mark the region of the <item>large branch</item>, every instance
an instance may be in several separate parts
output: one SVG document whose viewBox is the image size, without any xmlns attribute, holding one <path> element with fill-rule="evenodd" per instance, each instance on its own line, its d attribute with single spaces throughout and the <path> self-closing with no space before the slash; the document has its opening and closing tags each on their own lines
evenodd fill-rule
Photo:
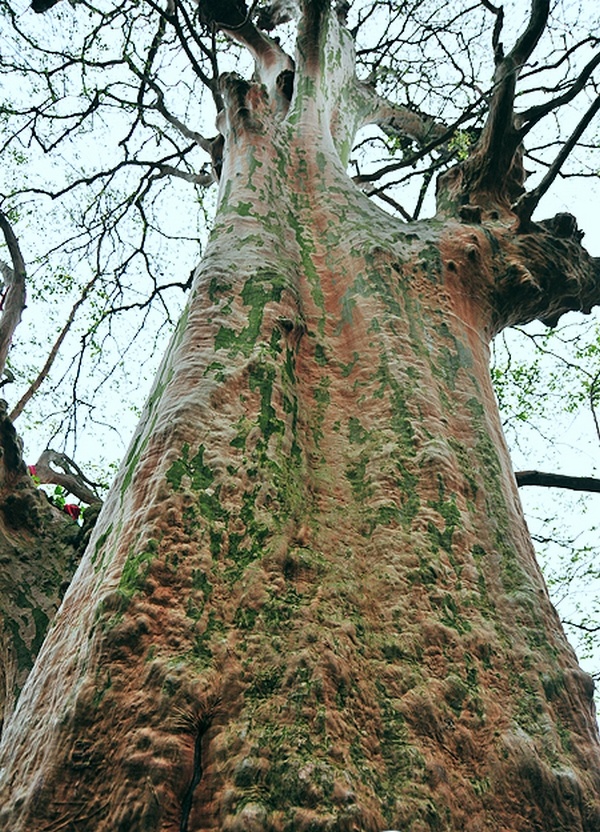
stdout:
<svg viewBox="0 0 600 832">
<path fill-rule="evenodd" d="M 367 110 L 361 126 L 372 123 L 379 125 L 383 131 L 389 135 L 412 138 L 420 145 L 420 149 L 398 161 L 392 162 L 372 172 L 355 176 L 352 180 L 358 185 L 379 180 L 386 176 L 403 168 L 411 167 L 434 150 L 440 149 L 443 155 L 446 155 L 445 149 L 452 138 L 465 122 L 476 118 L 483 99 L 481 97 L 474 102 L 449 126 L 436 121 L 431 117 L 418 114 L 400 105 L 394 105 L 382 99 L 373 92 L 374 103 L 371 110 Z M 381 122 L 377 119 L 387 114 L 389 118 L 386 122 Z"/>
<path fill-rule="evenodd" d="M 504 237 L 504 262 L 495 275 L 492 304 L 494 310 L 490 334 L 496 334 L 506 327 L 530 322 L 537 319 L 548 326 L 555 326 L 562 315 L 569 311 L 589 313 L 594 306 L 600 305 L 600 258 L 593 258 L 581 245 L 582 234 L 574 217 L 566 212 L 531 225 L 526 232 Z"/>
<path fill-rule="evenodd" d="M 522 189 L 524 175 L 516 155 L 521 140 L 515 121 L 514 106 L 517 80 L 521 69 L 532 53 L 544 31 L 549 16 L 550 0 L 532 0 L 530 17 L 527 26 L 511 50 L 497 65 L 494 77 L 494 85 L 487 119 L 478 142 L 472 155 L 463 166 L 464 188 L 467 194 L 481 190 L 495 193 L 500 201 L 512 202 Z M 494 48 L 497 59 L 500 53 L 500 45 L 495 43 Z"/>
<path fill-rule="evenodd" d="M 509 59 L 513 61 L 517 71 L 521 68 L 531 55 L 543 33 L 547 23 L 550 9 L 550 0 L 532 0 L 530 17 L 526 28 L 507 57 Z"/>
<path fill-rule="evenodd" d="M 0 210 L 0 225 L 12 262 L 12 267 L 2 263 L 2 271 L 4 279 L 4 293 L 0 307 L 1 311 L 0 322 L 0 376 L 4 370 L 8 354 L 16 328 L 20 322 L 26 299 L 26 290 L 25 286 L 26 276 L 24 261 L 18 242 L 11 225 L 5 214 Z"/>
<path fill-rule="evenodd" d="M 373 97 L 372 104 L 372 110 L 365 122 L 376 124 L 387 135 L 391 137 L 410 138 L 423 147 L 439 141 L 446 141 L 448 137 L 448 126 L 439 122 L 436 122 L 434 118 L 417 112 L 401 105 L 394 104 L 378 96 L 362 83 L 363 95 L 368 96 L 370 90 Z"/>
<path fill-rule="evenodd" d="M 293 61 L 284 51 L 276 40 L 270 37 L 255 26 L 251 19 L 251 14 L 243 0 L 200 0 L 199 7 L 201 18 L 204 22 L 222 31 L 225 35 L 246 47 L 255 59 L 256 72 L 260 82 L 264 84 L 272 101 L 280 103 L 281 83 L 277 81 L 283 73 L 293 72 Z"/>
<path fill-rule="evenodd" d="M 515 472 L 515 476 L 518 486 L 534 486 L 563 488 L 577 491 L 600 492 L 600 479 L 589 477 L 569 476 L 543 472 L 534 470 Z"/>
</svg>

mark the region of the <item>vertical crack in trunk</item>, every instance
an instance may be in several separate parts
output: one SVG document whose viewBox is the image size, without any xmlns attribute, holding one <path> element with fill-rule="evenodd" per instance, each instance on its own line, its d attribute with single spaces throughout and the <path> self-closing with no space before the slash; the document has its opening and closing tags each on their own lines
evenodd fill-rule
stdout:
<svg viewBox="0 0 600 832">
<path fill-rule="evenodd" d="M 207 730 L 210 726 L 212 720 L 212 716 L 206 716 L 199 721 L 197 731 L 194 747 L 194 755 L 192 775 L 191 779 L 182 801 L 182 812 L 179 832 L 188 832 L 188 823 L 193 801 L 194 793 L 203 776 L 202 757 L 202 742 Z"/>
</svg>

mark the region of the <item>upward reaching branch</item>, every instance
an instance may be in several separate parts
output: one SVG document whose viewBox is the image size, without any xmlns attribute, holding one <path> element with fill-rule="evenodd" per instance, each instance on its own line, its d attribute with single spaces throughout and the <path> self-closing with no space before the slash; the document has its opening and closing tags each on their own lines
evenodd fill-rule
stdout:
<svg viewBox="0 0 600 832">
<path fill-rule="evenodd" d="M 11 225 L 5 214 L 0 210 L 0 226 L 11 257 L 12 267 L 2 263 L 1 269 L 4 280 L 3 296 L 0 305 L 2 312 L 0 319 L 0 376 L 4 370 L 8 353 L 16 329 L 21 319 L 22 312 L 25 307 L 26 293 L 25 283 L 26 275 L 24 260 L 18 242 Z"/>
<path fill-rule="evenodd" d="M 497 40 L 499 33 L 495 31 L 494 51 L 497 63 L 494 79 L 494 85 L 487 119 L 479 141 L 472 155 L 463 167 L 463 178 L 462 189 L 467 202 L 471 193 L 483 190 L 495 193 L 499 202 L 508 206 L 522 193 L 524 176 L 518 150 L 521 139 L 515 120 L 514 106 L 517 80 L 521 69 L 534 50 L 546 26 L 550 5 L 549 0 L 532 0 L 530 17 L 527 26 L 510 52 L 500 60 L 501 46 Z"/>
<path fill-rule="evenodd" d="M 252 21 L 245 3 L 238 0 L 227 0 L 216 3 L 212 0 L 202 0 L 200 7 L 201 16 L 207 23 L 221 30 L 229 37 L 245 46 L 251 53 L 255 61 L 258 78 L 266 87 L 268 93 L 275 102 L 277 98 L 277 80 L 282 72 L 293 71 L 293 62 L 276 41 L 257 28 Z"/>
<path fill-rule="evenodd" d="M 535 209 L 541 199 L 551 186 L 559 174 L 561 169 L 577 143 L 600 109 L 600 96 L 598 96 L 585 113 L 569 138 L 562 147 L 560 151 L 537 187 L 522 196 L 514 208 L 525 228 L 528 224 Z"/>
<path fill-rule="evenodd" d="M 526 28 L 507 57 L 507 58 L 513 62 L 517 74 L 524 64 L 530 57 L 538 43 L 546 27 L 550 9 L 550 0 L 532 0 L 531 7 L 531 12 L 528 24 Z"/>
</svg>

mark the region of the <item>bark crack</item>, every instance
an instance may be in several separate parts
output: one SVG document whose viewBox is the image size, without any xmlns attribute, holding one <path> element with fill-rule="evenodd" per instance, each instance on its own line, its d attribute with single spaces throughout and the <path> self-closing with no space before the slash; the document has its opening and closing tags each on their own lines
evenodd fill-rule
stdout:
<svg viewBox="0 0 600 832">
<path fill-rule="evenodd" d="M 180 832 L 188 832 L 188 828 L 189 818 L 193 802 L 194 793 L 203 776 L 202 751 L 202 745 L 203 739 L 212 721 L 212 717 L 208 715 L 200 719 L 197 725 L 197 731 L 194 746 L 194 756 L 192 774 L 189 784 L 182 801 L 182 807 L 180 827 Z"/>
</svg>

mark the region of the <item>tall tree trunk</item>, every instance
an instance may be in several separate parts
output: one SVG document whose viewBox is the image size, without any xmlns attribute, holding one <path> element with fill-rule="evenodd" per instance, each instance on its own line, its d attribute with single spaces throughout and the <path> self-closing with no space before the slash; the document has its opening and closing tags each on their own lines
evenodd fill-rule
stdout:
<svg viewBox="0 0 600 832">
<path fill-rule="evenodd" d="M 91 541 L 4 735 L 0 825 L 15 832 L 43 830 L 228 830 L 470 830 L 587 830 L 600 829 L 600 754 L 590 678 L 579 669 L 546 593 L 526 528 L 488 374 L 488 337 L 508 322 L 556 312 L 575 301 L 562 285 L 544 286 L 553 230 L 517 236 L 504 209 L 478 192 L 485 223 L 469 224 L 447 216 L 406 226 L 377 209 L 349 181 L 335 146 L 335 82 L 314 68 L 314 50 L 305 49 L 306 65 L 297 67 L 293 105 L 285 120 L 275 118 L 263 88 L 228 77 L 229 110 L 218 216 L 189 304 L 170 346 L 130 449 Z M 586 256 L 571 239 L 562 241 L 563 256 L 585 273 Z"/>
</svg>

